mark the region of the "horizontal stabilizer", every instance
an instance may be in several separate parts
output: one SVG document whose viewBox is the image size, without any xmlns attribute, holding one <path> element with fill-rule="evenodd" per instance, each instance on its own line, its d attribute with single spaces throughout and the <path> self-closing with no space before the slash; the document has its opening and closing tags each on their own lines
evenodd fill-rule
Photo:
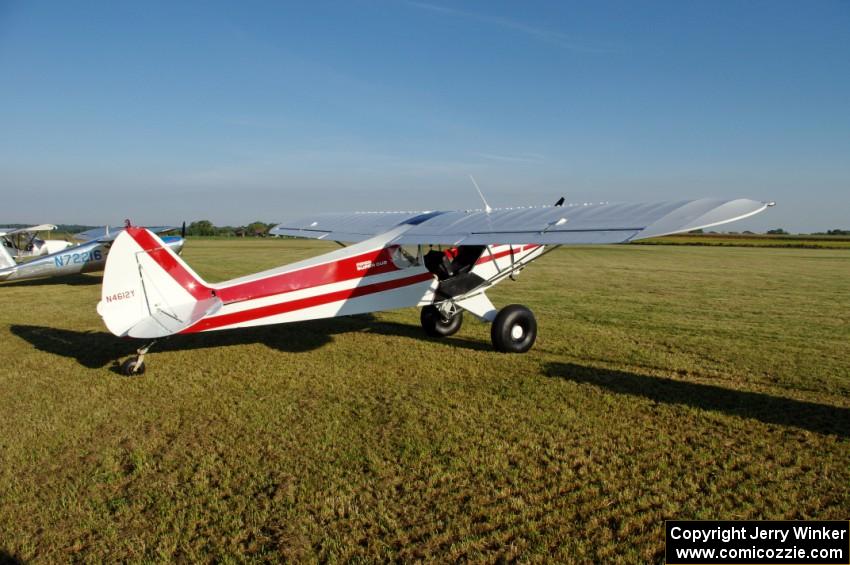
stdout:
<svg viewBox="0 0 850 565">
<path fill-rule="evenodd" d="M 215 313 L 221 308 L 222 304 L 218 298 L 211 298 L 206 300 L 190 303 L 179 304 L 175 306 L 166 305 L 162 304 L 151 311 L 149 316 L 141 318 L 136 324 L 126 330 L 126 336 L 137 338 L 154 338 L 178 333 L 187 328 L 206 316 Z"/>
</svg>

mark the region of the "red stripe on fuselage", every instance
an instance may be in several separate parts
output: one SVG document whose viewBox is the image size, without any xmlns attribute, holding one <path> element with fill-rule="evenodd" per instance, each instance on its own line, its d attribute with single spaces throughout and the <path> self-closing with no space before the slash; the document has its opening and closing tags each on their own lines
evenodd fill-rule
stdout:
<svg viewBox="0 0 850 565">
<path fill-rule="evenodd" d="M 143 228 L 129 228 L 127 231 L 155 262 L 195 298 L 199 300 L 209 298 L 213 291 L 224 304 L 260 298 L 293 291 L 401 270 L 392 262 L 392 248 L 383 248 L 323 264 L 307 267 L 293 271 L 216 289 L 206 286 L 194 276 Z"/>
<path fill-rule="evenodd" d="M 323 295 L 314 296 L 237 312 L 205 318 L 179 333 L 195 333 L 272 316 L 359 297 L 380 292 L 391 290 L 434 279 L 430 271 L 408 277 L 327 293 Z"/>
<path fill-rule="evenodd" d="M 383 248 L 358 255 L 277 275 L 218 289 L 217 293 L 222 302 L 226 304 L 265 297 L 298 290 L 401 270 L 392 261 L 391 248 Z"/>
</svg>

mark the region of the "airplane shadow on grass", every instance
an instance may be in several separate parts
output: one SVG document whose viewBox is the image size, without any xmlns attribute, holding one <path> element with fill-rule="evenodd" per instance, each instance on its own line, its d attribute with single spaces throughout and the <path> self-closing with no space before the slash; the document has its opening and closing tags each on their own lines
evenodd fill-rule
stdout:
<svg viewBox="0 0 850 565">
<path fill-rule="evenodd" d="M 330 342 L 333 335 L 360 331 L 372 334 L 406 337 L 421 340 L 430 340 L 418 326 L 376 320 L 371 314 L 278 325 L 173 336 L 157 342 L 151 352 L 188 350 L 259 343 L 284 352 L 303 352 L 316 349 Z M 13 325 L 9 328 L 13 334 L 25 340 L 41 351 L 75 359 L 86 368 L 101 368 L 112 363 L 114 370 L 119 359 L 130 355 L 150 340 L 123 339 L 106 332 L 89 332 L 28 325 Z M 458 347 L 479 350 L 491 350 L 488 343 L 453 337 L 439 341 Z"/>
<path fill-rule="evenodd" d="M 7 550 L 0 549 L 0 565 L 19 565 L 25 562 L 14 555 L 6 551 Z"/>
<path fill-rule="evenodd" d="M 546 374 L 579 383 L 594 385 L 615 393 L 642 397 L 659 403 L 684 405 L 710 411 L 714 411 L 745 418 L 752 418 L 768 424 L 788 426 L 823 434 L 832 434 L 845 438 L 850 437 L 850 409 L 781 397 L 755 392 L 742 391 L 698 383 L 680 381 L 646 375 L 595 368 L 566 363 L 548 363 L 545 369 Z"/>
</svg>

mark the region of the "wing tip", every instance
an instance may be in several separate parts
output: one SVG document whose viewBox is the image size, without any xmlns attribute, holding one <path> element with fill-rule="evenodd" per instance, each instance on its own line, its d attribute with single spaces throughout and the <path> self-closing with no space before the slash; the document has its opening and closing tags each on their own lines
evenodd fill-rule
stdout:
<svg viewBox="0 0 850 565">
<path fill-rule="evenodd" d="M 721 203 L 706 210 L 702 210 L 694 217 L 679 219 L 675 216 L 684 208 L 699 202 L 706 203 L 713 201 L 707 199 L 688 202 L 679 209 L 668 214 L 646 227 L 628 241 L 634 241 L 656 237 L 660 237 L 713 227 L 745 219 L 760 213 L 770 207 L 775 206 L 775 201 L 761 201 L 745 198 L 739 198 L 725 201 L 714 201 Z"/>
</svg>

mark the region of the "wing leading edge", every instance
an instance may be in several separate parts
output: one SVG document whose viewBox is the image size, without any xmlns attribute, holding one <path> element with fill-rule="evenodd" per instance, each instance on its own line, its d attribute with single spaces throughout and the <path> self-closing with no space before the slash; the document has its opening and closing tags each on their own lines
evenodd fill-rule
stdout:
<svg viewBox="0 0 850 565">
<path fill-rule="evenodd" d="M 284 221 L 270 230 L 270 234 L 319 239 L 325 239 L 355 243 L 369 239 L 379 234 L 384 233 L 397 226 L 406 223 L 415 223 L 425 221 L 441 213 L 437 212 L 358 212 L 354 213 L 325 213 L 299 218 Z"/>
<path fill-rule="evenodd" d="M 638 204 L 622 203 L 500 209 L 489 211 L 409 212 L 325 214 L 283 222 L 270 231 L 274 234 L 352 242 L 362 241 L 400 225 L 408 223 L 411 227 L 392 242 L 400 244 L 488 245 L 493 244 L 591 244 L 620 243 L 707 228 L 752 216 L 768 208 L 767 203 L 746 199 L 725 200 L 701 199 L 697 200 Z"/>
<path fill-rule="evenodd" d="M 79 241 L 83 242 L 87 242 L 95 240 L 102 242 L 112 241 L 127 227 L 123 226 L 104 226 L 77 233 L 73 237 Z M 157 234 L 180 229 L 180 228 L 172 226 L 157 226 L 145 228 Z"/>
<path fill-rule="evenodd" d="M 42 224 L 21 228 L 12 228 L 0 227 L 0 236 L 5 236 L 21 233 L 32 233 L 52 231 L 57 229 L 57 226 L 52 224 Z"/>
</svg>

